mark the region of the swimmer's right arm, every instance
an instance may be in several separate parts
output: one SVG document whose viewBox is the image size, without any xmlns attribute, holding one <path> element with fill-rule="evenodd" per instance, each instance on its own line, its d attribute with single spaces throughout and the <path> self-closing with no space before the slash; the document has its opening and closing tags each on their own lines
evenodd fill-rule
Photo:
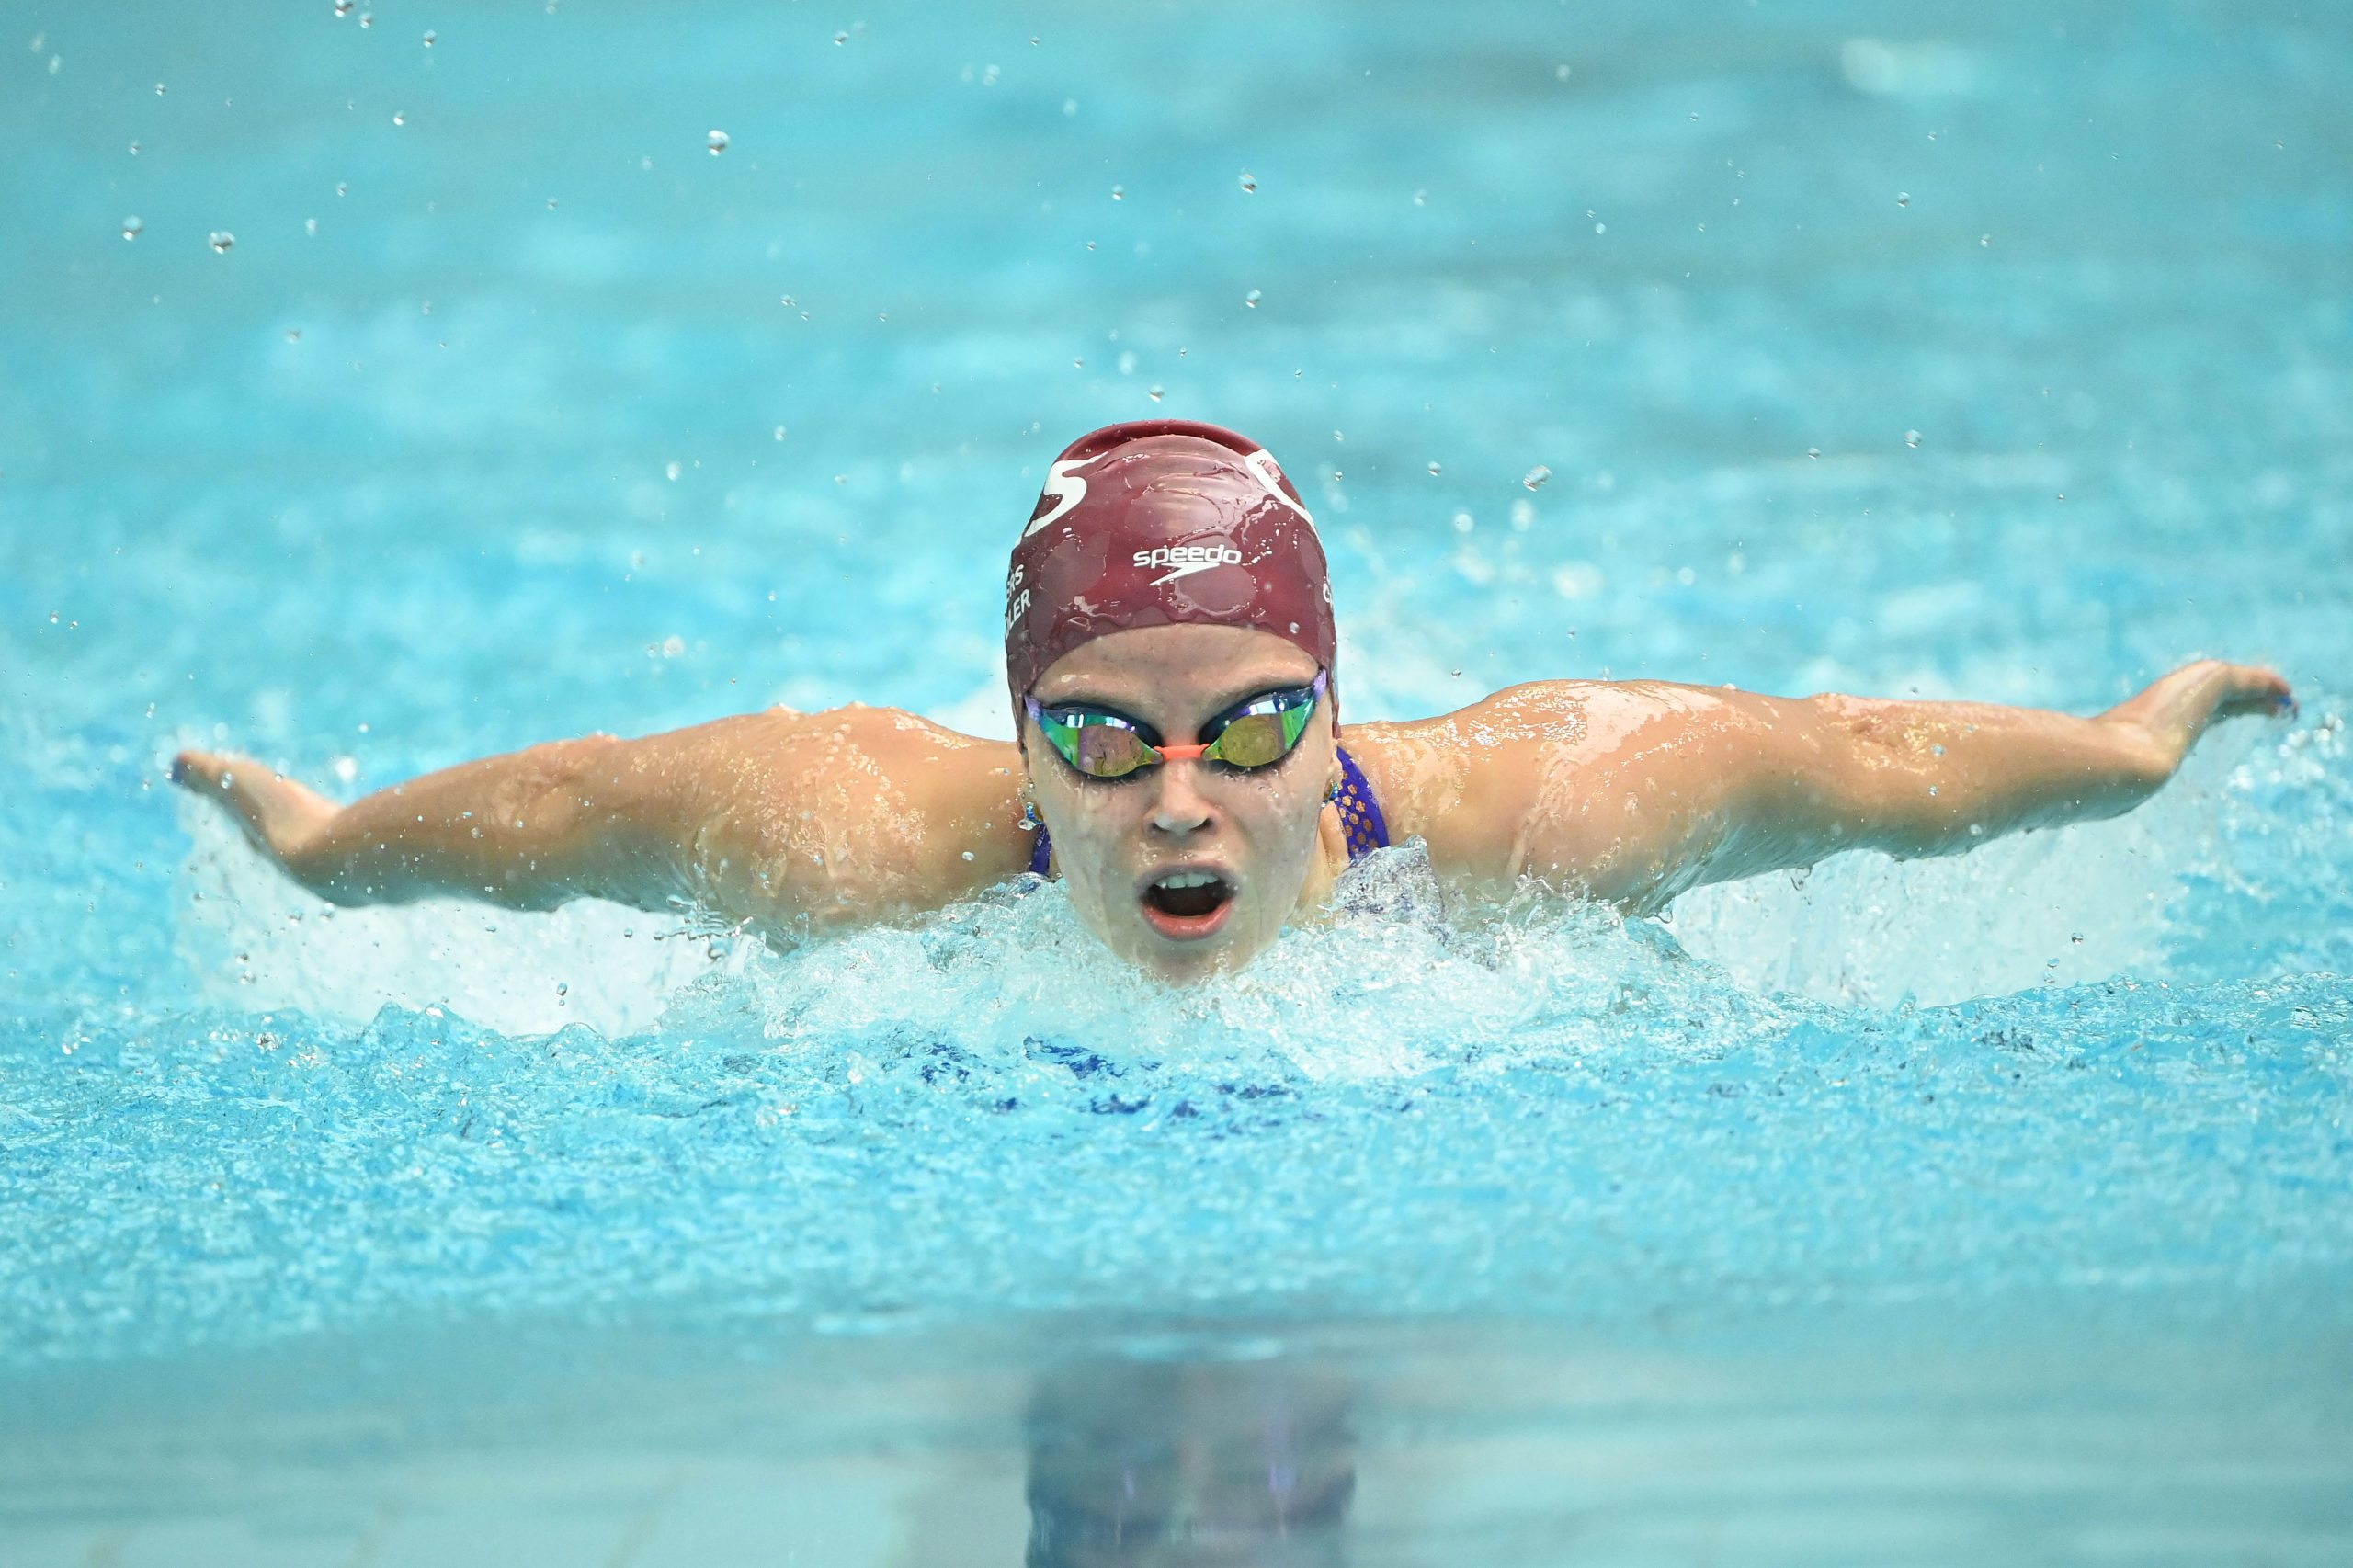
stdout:
<svg viewBox="0 0 2353 1568">
<path fill-rule="evenodd" d="M 297 881 L 335 903 L 353 904 L 450 895 L 538 910 L 588 895 L 658 911 L 683 903 L 763 926 L 850 923 L 941 905 L 1018 871 L 1026 861 L 1012 746 L 972 740 L 891 710 L 853 709 L 806 717 L 782 709 L 631 741 L 597 734 L 464 764 L 385 789 L 342 808 L 249 758 L 195 751 L 180 754 L 174 777 L 192 790 L 221 800 Z"/>
</svg>

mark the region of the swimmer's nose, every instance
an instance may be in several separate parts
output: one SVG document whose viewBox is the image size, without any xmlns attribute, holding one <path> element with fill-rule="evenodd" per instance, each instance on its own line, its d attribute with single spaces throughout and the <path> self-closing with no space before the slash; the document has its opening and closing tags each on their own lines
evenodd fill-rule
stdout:
<svg viewBox="0 0 2353 1568">
<path fill-rule="evenodd" d="M 1207 825 L 1213 814 L 1210 804 L 1198 790 L 1196 771 L 1199 765 L 1191 760 L 1174 759 L 1158 768 L 1158 794 L 1152 821 L 1156 830 L 1174 835 L 1187 835 Z"/>
</svg>

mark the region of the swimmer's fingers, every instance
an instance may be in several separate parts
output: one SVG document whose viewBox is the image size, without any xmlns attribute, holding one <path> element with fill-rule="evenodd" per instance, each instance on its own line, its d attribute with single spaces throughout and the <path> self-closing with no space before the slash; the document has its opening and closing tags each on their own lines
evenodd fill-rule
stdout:
<svg viewBox="0 0 2353 1568">
<path fill-rule="evenodd" d="M 2226 685 L 2215 710 L 2216 717 L 2248 715 L 2296 715 L 2298 709 L 2290 682 L 2268 667 L 2246 665 L 2226 665 Z"/>
<path fill-rule="evenodd" d="M 251 836 L 283 860 L 311 843 L 336 814 L 338 808 L 322 796 L 249 757 L 188 749 L 174 758 L 172 779 L 192 792 L 222 801 L 236 813 Z"/>
</svg>

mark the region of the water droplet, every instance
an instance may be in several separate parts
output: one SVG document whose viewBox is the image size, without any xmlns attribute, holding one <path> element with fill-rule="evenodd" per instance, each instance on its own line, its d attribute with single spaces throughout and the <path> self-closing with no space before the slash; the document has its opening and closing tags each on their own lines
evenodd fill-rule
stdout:
<svg viewBox="0 0 2353 1568">
<path fill-rule="evenodd" d="M 984 86 L 992 86 L 997 83 L 1000 77 L 1000 68 L 993 63 L 984 67 L 982 77 L 982 82 Z"/>
<path fill-rule="evenodd" d="M 832 40 L 836 46 L 845 46 L 850 35 L 846 31 L 836 31 Z"/>
<path fill-rule="evenodd" d="M 1552 472 L 1549 467 L 1540 464 L 1529 471 L 1524 477 L 1522 483 L 1530 493 L 1539 490 L 1552 476 Z"/>
<path fill-rule="evenodd" d="M 568 994 L 568 983 L 560 982 L 554 986 L 557 995 L 563 996 Z"/>
<path fill-rule="evenodd" d="M 1074 358 L 1074 368 L 1084 368 L 1084 361 L 1083 358 Z"/>
<path fill-rule="evenodd" d="M 1115 200 L 1124 200 L 1124 186 L 1115 185 L 1111 189 L 1111 198 Z"/>
<path fill-rule="evenodd" d="M 355 7 L 354 0 L 335 0 L 334 8 L 335 14 L 339 17 L 345 17 L 350 14 Z"/>
<path fill-rule="evenodd" d="M 1910 198 L 1907 192 L 1899 192 L 1895 203 L 1900 207 L 1908 207 Z"/>
<path fill-rule="evenodd" d="M 1441 465 L 1438 461 L 1433 460 L 1427 464 L 1427 472 L 1433 476 L 1438 476 L 1441 472 Z"/>
<path fill-rule="evenodd" d="M 1511 527 L 1515 531 L 1525 532 L 1531 528 L 1536 517 L 1536 510 L 1530 502 L 1523 499 L 1514 501 L 1509 514 Z"/>
<path fill-rule="evenodd" d="M 1091 240 L 1085 242 L 1085 247 L 1087 251 L 1092 252 L 1097 248 L 1097 242 Z"/>
<path fill-rule="evenodd" d="M 780 297 L 780 303 L 787 308 L 797 308 L 797 299 L 788 293 Z"/>
<path fill-rule="evenodd" d="M 1606 223 L 1597 222 L 1594 224 L 1594 233 L 1597 235 L 1606 233 Z"/>
<path fill-rule="evenodd" d="M 315 236 L 317 230 L 317 220 L 313 218 L 305 219 L 306 234 Z"/>
<path fill-rule="evenodd" d="M 225 253 L 233 247 L 235 242 L 233 234 L 226 231 L 212 231 L 209 236 L 209 243 L 217 253 Z"/>
<path fill-rule="evenodd" d="M 961 857 L 965 861 L 972 861 L 975 858 L 972 851 L 967 850 L 962 852 Z"/>
<path fill-rule="evenodd" d="M 1565 81 L 1571 78 L 1572 69 L 1567 63 L 1563 63 L 1556 66 L 1555 74 L 1556 80 Z"/>
<path fill-rule="evenodd" d="M 343 182 L 338 182 L 335 187 L 335 193 L 339 198 L 347 194 L 347 185 Z"/>
<path fill-rule="evenodd" d="M 362 11 L 358 17 L 359 26 L 364 28 L 372 28 L 374 17 L 372 13 Z"/>
<path fill-rule="evenodd" d="M 437 33 L 431 29 L 427 29 L 423 35 L 422 40 L 423 46 L 428 49 L 434 47 L 437 41 Z"/>
<path fill-rule="evenodd" d="M 1472 531 L 1475 525 L 1473 517 L 1467 511 L 1455 513 L 1451 520 L 1454 530 L 1461 534 L 1467 534 Z"/>
<path fill-rule="evenodd" d="M 714 156 L 721 154 L 728 148 L 731 140 L 728 134 L 722 131 L 714 129 L 707 134 L 707 147 L 710 153 Z"/>
<path fill-rule="evenodd" d="M 1152 401 L 1156 403 L 1162 401 L 1164 397 L 1164 388 L 1156 384 L 1149 387 L 1149 395 Z"/>
<path fill-rule="evenodd" d="M 1074 98 L 1066 98 L 1062 108 L 1063 114 L 1066 117 L 1074 117 L 1078 110 L 1078 102 Z"/>
<path fill-rule="evenodd" d="M 1910 448 L 1916 448 L 1920 445 L 1922 437 L 1920 432 L 1914 430 L 1906 430 L 1904 437 L 1905 444 Z"/>
<path fill-rule="evenodd" d="M 285 340 L 290 343 L 298 343 L 301 335 L 299 327 L 286 331 Z"/>
<path fill-rule="evenodd" d="M 1125 375 L 1131 374 L 1136 367 L 1138 358 L 1131 350 L 1121 354 L 1119 362 L 1120 374 Z"/>
<path fill-rule="evenodd" d="M 1689 114 L 1689 119 L 1694 122 L 1698 121 L 1700 117 L 1697 111 L 1694 111 Z"/>
<path fill-rule="evenodd" d="M 551 197 L 547 199 L 545 204 L 547 209 L 551 210 L 556 210 L 558 206 L 558 199 Z"/>
<path fill-rule="evenodd" d="M 139 154 L 142 145 L 141 141 L 133 140 L 129 145 L 129 154 L 135 156 Z"/>
<path fill-rule="evenodd" d="M 1426 189 L 1416 189 L 1412 196 L 1413 204 L 1418 207 L 1427 205 L 1427 193 Z"/>
<path fill-rule="evenodd" d="M 154 89 L 157 96 L 164 96 L 166 90 L 165 84 L 158 82 Z"/>
<path fill-rule="evenodd" d="M 2072 934 L 2070 939 L 2072 944 L 2078 945 L 2082 944 L 2085 939 L 2081 934 Z"/>
<path fill-rule="evenodd" d="M 788 427 L 783 425 L 779 425 L 774 427 L 773 437 L 776 441 L 782 442 L 788 436 Z"/>
<path fill-rule="evenodd" d="M 1260 290 L 1254 289 L 1246 293 L 1245 300 L 1245 306 L 1249 308 L 1256 308 L 1263 298 Z"/>
<path fill-rule="evenodd" d="M 122 221 L 121 231 L 123 238 L 127 241 L 135 239 L 143 228 L 143 222 L 137 216 L 129 216 Z"/>
<path fill-rule="evenodd" d="M 1990 248 L 1990 233 L 1985 233 L 1981 235 L 1981 248 Z"/>
<path fill-rule="evenodd" d="M 674 460 L 667 463 L 665 471 L 668 480 L 675 482 L 680 477 L 682 471 L 682 464 L 678 461 Z"/>
<path fill-rule="evenodd" d="M 1257 188 L 1257 185 L 1253 175 L 1244 171 L 1239 177 L 1240 188 L 1246 193 L 1255 193 Z"/>
<path fill-rule="evenodd" d="M 404 110 L 396 110 L 392 117 L 392 122 L 396 126 L 402 126 L 405 124 L 405 115 Z"/>
</svg>

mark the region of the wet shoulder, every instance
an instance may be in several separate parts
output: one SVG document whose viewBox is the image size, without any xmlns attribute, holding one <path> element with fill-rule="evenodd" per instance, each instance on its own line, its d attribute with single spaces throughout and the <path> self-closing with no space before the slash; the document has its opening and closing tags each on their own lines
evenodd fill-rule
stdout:
<svg viewBox="0 0 2353 1568">
<path fill-rule="evenodd" d="M 1524 855 L 1529 821 L 1564 790 L 1574 790 L 1578 770 L 1640 745 L 1722 705 L 1725 693 L 1675 683 L 1562 680 L 1512 686 L 1454 711 L 1425 720 L 1347 724 L 1343 742 L 1363 768 L 1398 843 L 1417 836 L 1426 841 L 1438 869 L 1480 876 L 1512 876 Z"/>
<path fill-rule="evenodd" d="M 709 756 L 711 782 L 725 804 L 712 815 L 725 835 L 732 865 L 756 884 L 742 893 L 824 924 L 885 918 L 940 907 L 1025 869 L 1030 838 L 1020 828 L 1020 761 L 1014 744 L 966 735 L 903 710 L 854 705 L 811 714 L 780 708 L 722 723 L 728 733 Z"/>
</svg>

